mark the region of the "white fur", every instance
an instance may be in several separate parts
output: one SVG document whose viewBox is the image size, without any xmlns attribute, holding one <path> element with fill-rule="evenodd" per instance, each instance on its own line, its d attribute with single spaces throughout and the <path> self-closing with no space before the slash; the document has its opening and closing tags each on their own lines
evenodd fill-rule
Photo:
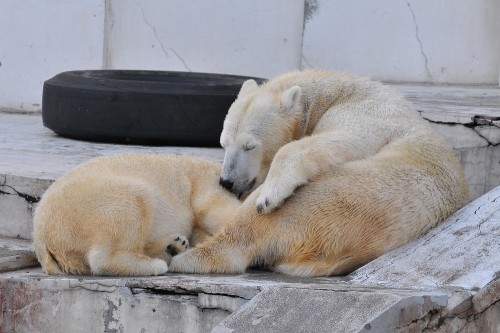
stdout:
<svg viewBox="0 0 500 333">
<path fill-rule="evenodd" d="M 188 157 L 139 154 L 121 154 L 92 160 L 71 171 L 56 181 L 43 196 L 34 216 L 34 241 L 36 254 L 45 272 L 52 274 L 139 275 L 157 275 L 166 273 L 171 256 L 186 250 L 190 241 L 195 245 L 217 232 L 241 204 L 235 197 L 218 185 L 220 165 Z"/>
<path fill-rule="evenodd" d="M 235 193 L 251 192 L 233 218 L 211 239 L 173 259 L 170 271 L 208 273 L 240 273 L 253 263 L 267 266 L 281 273 L 302 276 L 319 276 L 345 274 L 382 254 L 419 236 L 468 202 L 467 184 L 462 169 L 451 148 L 437 136 L 407 101 L 384 85 L 348 74 L 322 71 L 304 71 L 284 74 L 258 87 L 252 82 L 247 82 L 226 116 L 220 142 L 226 151 L 221 177 Z M 245 150 L 248 141 L 255 148 Z"/>
</svg>

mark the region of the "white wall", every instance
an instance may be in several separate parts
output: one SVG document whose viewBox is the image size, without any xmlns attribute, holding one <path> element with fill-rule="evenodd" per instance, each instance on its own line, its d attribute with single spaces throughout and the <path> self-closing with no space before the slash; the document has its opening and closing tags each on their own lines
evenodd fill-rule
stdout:
<svg viewBox="0 0 500 333">
<path fill-rule="evenodd" d="M 0 0 L 0 109 L 9 109 L 23 111 L 39 110 L 41 106 L 42 89 L 43 81 L 62 71 L 87 68 L 101 68 L 103 60 L 104 6 L 103 0 Z"/>
<path fill-rule="evenodd" d="M 0 109 L 31 111 L 40 109 L 43 81 L 62 71 L 78 69 L 135 69 L 184 70 L 226 73 L 268 77 L 287 70 L 313 67 L 348 71 L 383 80 L 446 83 L 479 83 L 498 84 L 500 61 L 500 0 L 219 0 L 0 0 Z"/>
<path fill-rule="evenodd" d="M 333 68 L 370 76 L 379 80 L 445 83 L 485 83 L 498 84 L 500 63 L 500 0 L 494 0 L 313 0 L 308 0 L 312 8 L 306 14 L 303 48 L 303 68 Z"/>
<path fill-rule="evenodd" d="M 174 0 L 109 0 L 107 57 L 109 68 L 136 69 L 155 69 L 206 72 L 214 72 L 268 77 L 284 71 L 300 68 L 304 1 L 300 0 L 256 0 L 248 1 L 220 0 L 216 1 Z"/>
</svg>

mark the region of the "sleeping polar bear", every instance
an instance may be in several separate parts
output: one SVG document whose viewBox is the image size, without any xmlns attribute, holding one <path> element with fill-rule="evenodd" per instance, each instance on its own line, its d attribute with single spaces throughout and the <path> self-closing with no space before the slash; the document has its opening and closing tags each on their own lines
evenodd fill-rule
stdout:
<svg viewBox="0 0 500 333">
<path fill-rule="evenodd" d="M 323 71 L 306 71 L 284 74 L 260 86 L 253 80 L 246 81 L 227 115 L 220 141 L 226 152 L 220 181 L 223 186 L 238 194 L 249 192 L 261 185 L 245 201 L 222 231 L 208 241 L 173 258 L 170 270 L 179 272 L 230 273 L 244 272 L 250 265 L 264 265 L 282 273 L 301 276 L 322 276 L 344 274 L 424 233 L 468 202 L 467 184 L 461 167 L 450 148 L 428 126 L 411 105 L 398 94 L 382 84 L 347 74 Z"/>
<path fill-rule="evenodd" d="M 35 212 L 33 236 L 35 251 L 44 271 L 49 274 L 82 274 L 134 276 L 145 275 L 157 275 L 167 273 L 170 257 L 188 248 L 188 238 L 192 246 L 210 236 L 222 227 L 223 221 L 233 214 L 241 203 L 234 195 L 219 186 L 220 165 L 185 156 L 176 156 L 130 153 L 97 158 L 82 164 L 59 179 L 47 190 Z"/>
</svg>

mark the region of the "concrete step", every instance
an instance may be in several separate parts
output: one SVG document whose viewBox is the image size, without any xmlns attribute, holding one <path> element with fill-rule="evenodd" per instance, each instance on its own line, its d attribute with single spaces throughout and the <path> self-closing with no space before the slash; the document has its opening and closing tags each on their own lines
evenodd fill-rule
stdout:
<svg viewBox="0 0 500 333">
<path fill-rule="evenodd" d="M 30 268 L 39 266 L 39 264 L 31 246 L 31 241 L 1 237 L 0 238 L 0 272 L 14 271 L 26 268 Z"/>
<path fill-rule="evenodd" d="M 0 273 L 0 311 L 4 314 L 0 319 L 1 332 L 249 332 L 474 332 L 495 333 L 500 331 L 500 241 L 500 186 L 463 208 L 424 236 L 382 256 L 345 277 L 315 278 L 294 278 L 268 272 L 254 271 L 239 275 L 200 275 L 168 274 L 164 276 L 141 278 L 112 278 L 85 276 L 47 276 L 38 268 Z"/>
</svg>

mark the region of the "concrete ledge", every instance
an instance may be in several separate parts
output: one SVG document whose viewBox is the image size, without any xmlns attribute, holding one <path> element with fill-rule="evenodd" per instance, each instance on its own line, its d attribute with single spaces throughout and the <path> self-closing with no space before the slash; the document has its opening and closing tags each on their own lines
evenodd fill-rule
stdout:
<svg viewBox="0 0 500 333">
<path fill-rule="evenodd" d="M 40 265 L 34 253 L 31 248 L 31 242 L 25 240 L 4 238 L 0 237 L 0 272 L 12 271 L 17 270 L 24 268 L 36 267 Z"/>
<path fill-rule="evenodd" d="M 359 332 L 389 332 L 412 323 L 415 318 L 424 317 L 429 312 L 443 308 L 447 304 L 448 295 L 436 293 L 418 293 L 384 290 L 331 291 L 288 288 L 276 288 L 262 293 L 254 298 L 248 305 L 227 318 L 216 327 L 212 332 Z"/>
<path fill-rule="evenodd" d="M 464 169 L 469 185 L 471 199 L 473 200 L 500 185 L 500 130 L 500 89 L 496 86 L 462 86 L 394 84 L 394 88 L 404 94 L 408 100 L 413 102 L 417 110 L 434 128 L 436 132 L 452 145 Z"/>
<path fill-rule="evenodd" d="M 387 286 L 398 288 L 431 288 L 462 289 L 476 291 L 485 287 L 491 281 L 499 278 L 500 272 L 500 188 L 499 186 L 452 215 L 446 220 L 421 237 L 372 261 L 354 272 L 349 277 L 352 282 L 367 286 Z"/>
<path fill-rule="evenodd" d="M 24 239 L 31 239 L 33 229 L 32 224 L 33 213 L 37 203 L 40 199 L 42 195 L 48 188 L 52 184 L 53 180 L 35 178 L 4 174 L 0 174 L 0 210 L 3 214 L 0 214 L 0 235 L 8 237 L 12 237 Z"/>
<path fill-rule="evenodd" d="M 234 332 L 300 332 L 304 331 L 325 332 L 419 332 L 432 329 L 441 332 L 454 332 L 467 327 L 490 327 L 476 332 L 497 332 L 500 322 L 498 301 L 493 302 L 483 297 L 484 306 L 476 308 L 472 305 L 479 303 L 474 298 L 482 292 L 439 290 L 420 291 L 399 289 L 369 288 L 343 282 L 335 278 L 285 282 L 281 276 L 255 272 L 233 277 L 221 276 L 200 276 L 168 275 L 164 277 L 143 279 L 113 279 L 86 277 L 48 277 L 37 270 L 0 274 L 0 287 L 2 291 L 0 306 L 4 315 L 0 321 L 0 325 L 8 332 L 15 328 L 15 332 L 49 331 L 54 332 L 91 332 L 95 331 L 120 332 L 137 331 Z M 491 288 L 499 288 L 500 282 L 496 280 L 490 284 Z M 151 289 L 151 283 L 157 285 Z"/>
</svg>

